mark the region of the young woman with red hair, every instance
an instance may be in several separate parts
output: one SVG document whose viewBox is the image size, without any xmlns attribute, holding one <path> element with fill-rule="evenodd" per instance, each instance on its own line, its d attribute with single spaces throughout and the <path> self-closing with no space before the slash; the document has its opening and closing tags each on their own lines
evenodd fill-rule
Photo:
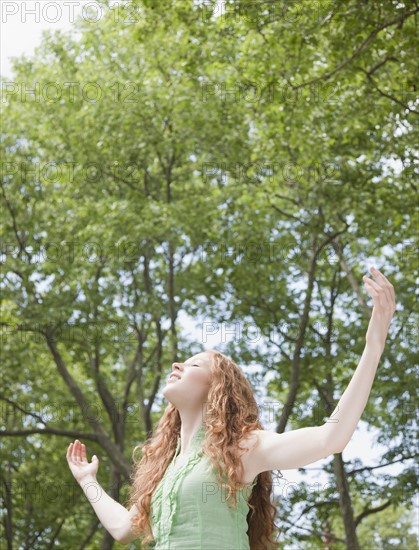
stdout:
<svg viewBox="0 0 419 550">
<path fill-rule="evenodd" d="M 208 350 L 197 354 L 182 362 L 174 362 L 162 394 L 169 402 L 152 435 L 140 448 L 143 456 L 134 468 L 128 509 L 119 504 L 102 490 L 96 479 L 99 462 L 96 456 L 87 462 L 85 446 L 77 440 L 66 450 L 69 467 L 91 503 L 100 521 L 116 540 L 125 544 L 139 537 L 143 546 L 155 542 L 154 550 L 269 550 L 277 546 L 273 538 L 276 509 L 271 501 L 272 485 L 272 471 L 299 468 L 343 450 L 352 437 L 367 402 L 392 318 L 396 308 L 394 288 L 380 271 L 370 268 L 375 281 L 364 276 L 364 283 L 373 300 L 374 305 L 366 337 L 366 346 L 350 382 L 331 416 L 323 425 L 298 429 L 280 434 L 264 430 L 259 420 L 258 407 L 249 381 L 234 361 L 216 350 Z"/>
</svg>

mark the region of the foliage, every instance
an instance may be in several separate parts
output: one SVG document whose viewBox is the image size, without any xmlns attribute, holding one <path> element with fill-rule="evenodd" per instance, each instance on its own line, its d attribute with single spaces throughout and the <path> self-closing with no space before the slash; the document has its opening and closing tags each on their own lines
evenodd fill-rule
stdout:
<svg viewBox="0 0 419 550">
<path fill-rule="evenodd" d="M 396 548 L 414 548 L 410 511 L 417 474 L 410 463 L 417 450 L 415 406 L 416 274 L 417 220 L 415 183 L 417 122 L 415 39 L 416 2 L 387 1 L 262 3 L 224 2 L 224 14 L 215 2 L 136 0 L 114 10 L 103 0 L 104 17 L 94 25 L 87 19 L 77 21 L 80 38 L 60 32 L 45 35 L 35 57 L 15 59 L 14 91 L 5 94 L 2 135 L 3 248 L 5 260 L 2 276 L 2 498 L 4 539 L 18 548 L 110 548 L 112 544 L 69 473 L 65 460 L 66 445 L 77 436 L 87 444 L 88 455 L 97 454 L 101 460 L 100 483 L 123 503 L 126 495 L 132 448 L 147 437 L 165 405 L 157 393 L 173 360 L 207 348 L 206 334 L 215 330 L 222 349 L 242 365 L 262 365 L 253 379 L 257 391 L 286 406 L 278 424 L 278 431 L 322 423 L 347 385 L 362 351 L 369 307 L 358 285 L 372 258 L 395 286 L 398 309 L 363 419 L 379 431 L 378 441 L 388 449 L 382 464 L 398 463 L 402 469 L 395 477 L 356 462 L 345 464 L 361 548 Z M 344 525 L 337 495 L 325 493 L 326 506 L 315 506 L 315 497 L 302 482 L 300 495 L 278 502 L 281 543 L 296 548 L 320 548 L 326 528 L 336 539 L 335 549 L 344 548 Z M 201 330 L 201 342 L 183 332 L 180 314 L 192 316 Z M 297 501 L 304 504 L 304 531 L 295 512 Z M 335 475 L 330 463 L 323 467 L 333 488 Z M 225 345 L 226 329 L 234 337 Z M 36 94 L 19 93 L 34 87 Z"/>
</svg>

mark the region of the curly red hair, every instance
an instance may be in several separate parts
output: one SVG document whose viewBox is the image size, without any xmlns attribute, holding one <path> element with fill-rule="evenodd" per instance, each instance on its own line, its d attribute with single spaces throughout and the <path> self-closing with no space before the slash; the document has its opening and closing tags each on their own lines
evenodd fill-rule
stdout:
<svg viewBox="0 0 419 550">
<path fill-rule="evenodd" d="M 223 485 L 229 492 L 226 501 L 230 506 L 236 505 L 237 490 L 245 486 L 239 482 L 243 474 L 243 465 L 238 452 L 244 450 L 239 444 L 253 429 L 263 429 L 259 419 L 258 409 L 251 384 L 236 363 L 230 358 L 216 350 L 209 350 L 212 360 L 211 365 L 212 381 L 203 418 L 206 434 L 202 444 L 204 453 L 210 457 L 212 463 L 216 469 L 218 486 L 221 487 L 223 472 L 227 475 L 228 481 Z M 136 504 L 139 513 L 131 519 L 133 532 L 141 536 L 142 545 L 147 545 L 154 540 L 149 519 L 152 494 L 163 476 L 175 452 L 181 425 L 181 419 L 178 411 L 173 404 L 169 402 L 150 439 L 135 447 L 133 451 L 134 470 L 132 474 L 128 506 Z M 271 471 L 264 471 L 257 476 L 257 481 L 248 500 L 250 510 L 247 516 L 249 542 L 251 550 L 271 550 L 277 547 L 272 537 L 275 527 L 276 506 L 270 501 L 273 483 Z M 135 453 L 140 447 L 143 457 L 138 461 L 134 458 Z M 229 502 L 232 495 L 235 504 Z"/>
</svg>

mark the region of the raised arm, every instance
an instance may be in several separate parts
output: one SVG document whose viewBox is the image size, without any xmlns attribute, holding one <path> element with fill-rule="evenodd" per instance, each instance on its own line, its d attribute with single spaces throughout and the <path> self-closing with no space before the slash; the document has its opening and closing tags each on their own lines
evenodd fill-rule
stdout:
<svg viewBox="0 0 419 550">
<path fill-rule="evenodd" d="M 364 283 L 373 300 L 374 305 L 366 336 L 366 345 L 358 365 L 349 384 L 328 421 L 320 426 L 302 428 L 280 434 L 264 430 L 255 430 L 255 445 L 249 451 L 249 460 L 255 473 L 277 469 L 282 470 L 302 467 L 334 453 L 342 452 L 350 440 L 365 408 L 385 342 L 392 317 L 396 309 L 395 296 L 393 286 L 382 273 L 371 267 L 371 273 L 376 278 L 375 282 L 364 275 Z"/>
<path fill-rule="evenodd" d="M 347 387 L 331 416 L 324 426 L 327 433 L 327 441 L 341 452 L 350 441 L 367 403 L 379 362 L 384 349 L 389 327 L 396 308 L 394 287 L 380 271 L 371 266 L 370 270 L 375 280 L 370 279 L 365 275 L 363 279 L 367 289 L 373 300 L 373 308 L 366 336 L 366 344 L 358 365 Z"/>
<path fill-rule="evenodd" d="M 115 540 L 123 544 L 127 544 L 139 536 L 132 533 L 130 518 L 139 513 L 137 508 L 134 504 L 129 511 L 119 503 L 109 496 L 97 481 L 96 476 L 99 465 L 99 459 L 94 455 L 91 463 L 87 462 L 85 445 L 78 440 L 68 446 L 66 457 L 70 470 L 82 489 L 86 497 L 92 506 L 98 518 L 104 527 L 111 535 Z"/>
</svg>

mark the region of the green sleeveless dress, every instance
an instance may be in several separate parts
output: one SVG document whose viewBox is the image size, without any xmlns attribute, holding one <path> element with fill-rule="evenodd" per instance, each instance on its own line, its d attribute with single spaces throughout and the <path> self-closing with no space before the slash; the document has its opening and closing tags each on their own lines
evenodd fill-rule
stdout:
<svg viewBox="0 0 419 550">
<path fill-rule="evenodd" d="M 216 472 L 208 456 L 204 455 L 201 446 L 205 433 L 205 426 L 202 424 L 193 439 L 187 453 L 186 463 L 179 466 L 173 464 L 180 451 L 181 439 L 179 435 L 175 453 L 163 477 L 154 491 L 151 500 L 150 520 L 155 543 L 154 550 L 250 550 L 249 539 L 247 534 L 248 526 L 246 517 L 249 510 L 247 501 L 258 478 L 238 491 L 236 508 L 230 508 L 226 501 L 228 489 L 223 487 L 219 490 L 216 478 Z"/>
</svg>

